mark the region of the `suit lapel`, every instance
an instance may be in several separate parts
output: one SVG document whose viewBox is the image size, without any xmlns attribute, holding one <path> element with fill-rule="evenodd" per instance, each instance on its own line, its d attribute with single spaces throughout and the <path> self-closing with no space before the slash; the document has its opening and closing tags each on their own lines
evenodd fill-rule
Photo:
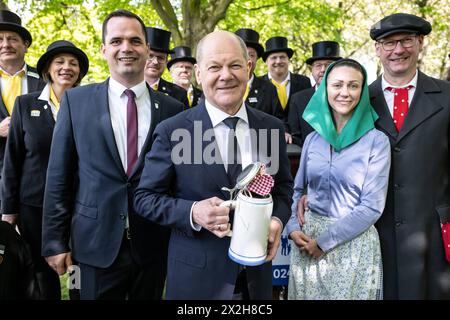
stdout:
<svg viewBox="0 0 450 320">
<path fill-rule="evenodd" d="M 383 94 L 381 87 L 381 76 L 370 86 L 374 89 L 370 92 L 371 105 L 373 106 L 379 117 L 376 122 L 377 126 L 381 129 L 386 133 L 390 135 L 393 140 L 396 140 L 398 135 L 392 117 L 390 113 Z"/>
<path fill-rule="evenodd" d="M 203 136 L 204 132 L 208 130 L 213 130 L 212 123 L 206 108 L 204 98 L 196 108 L 192 109 L 193 112 L 188 115 L 187 120 L 188 121 L 194 124 L 194 121 L 201 121 L 202 127 L 202 162 L 204 161 L 203 157 L 203 153 L 206 147 L 212 143 L 216 144 L 215 145 L 215 151 L 220 152 L 213 135 L 212 141 L 204 141 Z M 228 199 L 230 196 L 228 192 L 221 190 L 222 187 L 231 187 L 228 176 L 223 163 L 215 163 L 211 164 L 204 164 L 205 176 L 210 177 L 217 185 L 218 189 L 220 189 L 224 199 Z M 192 137 L 196 138 L 194 132 L 191 132 Z"/>
<path fill-rule="evenodd" d="M 126 174 L 121 161 L 118 149 L 116 143 L 112 126 L 109 106 L 108 95 L 108 86 L 109 80 L 107 80 L 98 87 L 97 91 L 93 100 L 98 106 L 100 114 L 100 126 L 102 131 L 105 138 L 106 143 L 113 159 L 115 163 L 122 175 L 126 178 Z"/>
<path fill-rule="evenodd" d="M 441 105 L 437 104 L 429 98 L 428 93 L 431 92 L 441 92 L 441 89 L 435 85 L 433 81 L 423 73 L 419 72 L 416 90 L 409 109 L 407 114 L 403 125 L 399 133 L 397 140 L 400 140 L 421 123 L 434 114 L 438 112 L 444 108 Z"/>
</svg>

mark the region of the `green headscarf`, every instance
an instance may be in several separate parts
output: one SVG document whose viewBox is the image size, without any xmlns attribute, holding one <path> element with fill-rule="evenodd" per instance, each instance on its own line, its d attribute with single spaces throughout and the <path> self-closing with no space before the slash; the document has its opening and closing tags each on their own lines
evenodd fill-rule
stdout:
<svg viewBox="0 0 450 320">
<path fill-rule="evenodd" d="M 309 102 L 303 114 L 303 119 L 307 122 L 329 143 L 333 146 L 336 151 L 339 151 L 355 142 L 359 139 L 367 132 L 374 128 L 374 123 L 378 118 L 377 114 L 370 103 L 366 69 L 356 61 L 351 59 L 341 59 L 329 65 L 319 87 Z M 358 64 L 363 71 L 363 87 L 360 99 L 351 117 L 342 129 L 340 134 L 337 133 L 333 120 L 331 109 L 328 102 L 327 93 L 327 80 L 329 72 L 335 67 L 342 65 L 343 62 L 352 62 Z"/>
</svg>

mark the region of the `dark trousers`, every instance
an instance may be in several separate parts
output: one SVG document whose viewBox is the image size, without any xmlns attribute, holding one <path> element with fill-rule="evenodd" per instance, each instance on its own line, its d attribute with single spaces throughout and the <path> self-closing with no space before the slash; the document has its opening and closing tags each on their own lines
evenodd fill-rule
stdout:
<svg viewBox="0 0 450 320">
<path fill-rule="evenodd" d="M 51 269 L 45 260 L 41 255 L 42 231 L 42 207 L 35 207 L 21 204 L 20 207 L 18 227 L 22 237 L 30 249 L 33 261 L 35 265 L 36 276 L 41 293 L 41 298 L 47 300 L 61 300 L 61 292 L 59 276 L 53 269 Z"/>
<path fill-rule="evenodd" d="M 82 300 L 122 300 L 126 299 L 141 300 L 160 300 L 163 292 L 166 274 L 166 265 L 162 263 L 158 264 L 151 264 L 143 266 L 138 265 L 131 255 L 130 241 L 124 237 L 117 257 L 111 266 L 104 268 L 100 268 L 80 263 L 81 279 L 81 283 L 80 296 Z"/>
<path fill-rule="evenodd" d="M 235 287 L 235 288 L 232 299 L 235 300 L 250 300 L 249 289 L 248 291 L 247 273 L 246 268 L 244 268 L 240 267 L 240 271 L 236 280 Z"/>
</svg>

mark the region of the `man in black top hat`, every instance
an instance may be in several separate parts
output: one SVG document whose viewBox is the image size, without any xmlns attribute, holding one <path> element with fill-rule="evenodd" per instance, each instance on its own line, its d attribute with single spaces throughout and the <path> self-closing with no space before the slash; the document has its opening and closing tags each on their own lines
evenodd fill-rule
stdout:
<svg viewBox="0 0 450 320">
<path fill-rule="evenodd" d="M 286 130 L 290 132 L 288 125 L 289 105 L 289 99 L 294 93 L 311 87 L 310 79 L 302 75 L 292 73 L 289 71 L 290 59 L 294 53 L 292 49 L 288 47 L 288 38 L 276 36 L 271 38 L 266 41 L 266 50 L 262 56 L 264 62 L 266 62 L 268 69 L 268 74 L 264 75 L 264 79 L 269 80 L 275 85 L 282 108 L 276 111 L 276 116 L 285 122 Z M 288 143 L 293 143 L 290 135 L 287 139 Z"/>
<path fill-rule="evenodd" d="M 191 54 L 191 48 L 184 46 L 178 46 L 172 49 L 171 60 L 168 61 L 167 66 L 172 76 L 174 83 L 187 91 L 187 96 L 189 104 L 189 107 L 196 106 L 198 102 L 202 95 L 202 91 L 194 86 L 192 83 L 192 78 L 194 66 L 196 60 Z"/>
<path fill-rule="evenodd" d="M 339 43 L 332 41 L 321 41 L 312 44 L 313 56 L 307 59 L 306 62 L 311 68 L 311 72 L 315 82 L 313 87 L 296 93 L 291 97 L 289 105 L 289 115 L 288 119 L 292 137 L 293 143 L 302 147 L 304 140 L 308 134 L 314 130 L 307 122 L 303 120 L 302 115 L 309 101 L 320 84 L 325 73 L 326 67 L 334 61 L 341 59 L 339 52 Z"/>
<path fill-rule="evenodd" d="M 247 47 L 248 54 L 252 63 L 250 74 L 250 79 L 248 82 L 245 100 L 246 104 L 272 115 L 281 108 L 276 89 L 274 85 L 265 79 L 256 77 L 254 73 L 256 66 L 257 60 L 261 57 L 264 52 L 264 48 L 259 42 L 259 34 L 255 30 L 246 28 L 241 28 L 234 33 L 243 39 Z"/>
<path fill-rule="evenodd" d="M 384 299 L 450 299 L 450 250 L 449 242 L 443 241 L 441 234 L 445 236 L 443 226 L 450 221 L 450 133 L 450 83 L 430 77 L 418 70 L 418 57 L 424 46 L 424 36 L 430 33 L 432 29 L 431 24 L 422 18 L 411 14 L 397 13 L 383 18 L 371 27 L 370 36 L 375 42 L 375 50 L 383 66 L 383 74 L 369 86 L 371 103 L 379 116 L 375 126 L 389 137 L 392 151 L 391 173 L 386 205 L 384 212 L 376 225 L 380 237 L 383 265 Z"/>
<path fill-rule="evenodd" d="M 45 84 L 39 77 L 35 69 L 25 64 L 24 60 L 25 54 L 32 42 L 32 37 L 28 30 L 21 25 L 21 18 L 13 12 L 6 10 L 0 10 L 0 89 L 1 93 L 0 106 L 0 180 L 2 170 L 6 139 L 8 133 L 10 120 L 16 96 L 39 90 L 43 88 Z"/>
<path fill-rule="evenodd" d="M 171 97 L 183 103 L 188 109 L 189 105 L 186 90 L 177 85 L 164 80 L 161 77 L 167 65 L 168 58 L 168 54 L 173 52 L 169 49 L 169 45 L 171 34 L 171 32 L 157 28 L 151 27 L 146 27 L 147 35 L 150 47 L 150 51 L 145 68 L 145 81 L 156 91 L 162 92 Z"/>
</svg>

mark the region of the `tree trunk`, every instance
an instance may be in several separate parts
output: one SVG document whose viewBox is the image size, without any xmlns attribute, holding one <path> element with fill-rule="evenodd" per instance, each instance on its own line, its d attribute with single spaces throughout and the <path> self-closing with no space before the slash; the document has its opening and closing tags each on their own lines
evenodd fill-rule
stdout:
<svg viewBox="0 0 450 320">
<path fill-rule="evenodd" d="M 202 0 L 181 0 L 181 19 L 177 19 L 174 8 L 169 0 L 151 0 L 151 4 L 163 21 L 166 26 L 171 32 L 175 46 L 184 45 L 191 47 L 193 54 L 195 54 L 198 42 L 206 35 L 214 30 L 219 21 L 225 18 L 226 12 L 233 0 L 209 0 L 207 4 L 202 4 Z"/>
</svg>

